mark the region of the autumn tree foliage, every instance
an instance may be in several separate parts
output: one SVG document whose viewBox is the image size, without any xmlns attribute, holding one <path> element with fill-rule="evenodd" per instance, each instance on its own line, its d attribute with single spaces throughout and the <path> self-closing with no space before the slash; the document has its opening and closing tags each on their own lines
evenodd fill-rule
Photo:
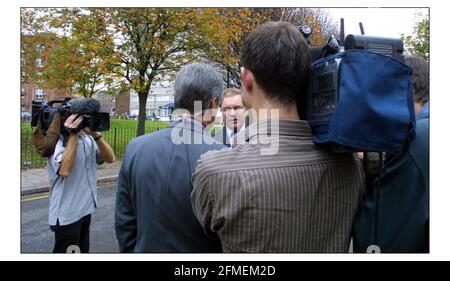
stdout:
<svg viewBox="0 0 450 281">
<path fill-rule="evenodd" d="M 198 45 L 199 55 L 208 61 L 214 63 L 216 67 L 221 70 L 225 81 L 228 87 L 239 87 L 240 83 L 240 74 L 239 70 L 240 52 L 241 47 L 246 35 L 250 32 L 257 26 L 263 22 L 263 17 L 254 13 L 251 9 L 245 8 L 209 8 L 200 10 L 198 24 L 196 33 Z"/>
<path fill-rule="evenodd" d="M 139 99 L 139 111 L 137 135 L 143 135 L 146 113 L 146 102 L 152 83 L 176 71 L 183 65 L 193 60 L 192 52 L 193 48 L 193 38 L 191 34 L 195 23 L 196 11 L 192 9 L 135 8 L 124 8 L 122 9 L 110 9 L 106 12 L 109 17 L 111 30 L 115 37 L 115 53 L 118 59 L 112 70 L 116 77 L 123 78 L 126 84 L 137 92 Z"/>
<path fill-rule="evenodd" d="M 239 87 L 240 81 L 239 63 L 240 57 L 240 49 L 245 38 L 255 27 L 264 22 L 282 20 L 298 25 L 303 22 L 311 25 L 313 31 L 311 45 L 316 46 L 321 45 L 327 36 L 335 32 L 335 26 L 319 9 L 288 8 L 56 8 L 21 9 L 22 22 L 23 82 L 30 78 L 35 79 L 36 73 L 41 73 L 39 79 L 48 87 L 65 89 L 69 92 L 88 97 L 103 89 L 133 89 L 139 96 L 139 110 L 137 136 L 143 135 L 146 116 L 146 101 L 152 85 L 159 81 L 172 81 L 174 75 L 184 64 L 194 61 L 203 61 L 214 64 L 221 71 L 227 85 Z M 46 64 L 37 72 L 33 64 L 38 56 L 43 56 Z M 33 50 L 41 42 L 45 48 L 39 51 Z"/>
<path fill-rule="evenodd" d="M 86 97 L 91 97 L 96 93 L 101 90 L 108 87 L 112 87 L 113 81 L 109 68 L 110 64 L 114 61 L 115 57 L 112 38 L 106 29 L 106 19 L 99 10 L 90 10 L 72 9 L 64 11 L 61 17 L 53 22 L 53 26 L 71 25 L 70 35 L 62 37 L 60 40 L 59 48 L 55 50 L 49 61 L 49 68 L 46 73 L 48 82 L 53 81 L 52 77 L 57 77 L 59 73 L 68 72 L 67 75 L 72 82 L 72 90 L 79 95 Z"/>
<path fill-rule="evenodd" d="M 52 54 L 53 50 L 57 48 L 58 40 L 58 36 L 43 25 L 42 22 L 37 19 L 36 14 L 40 13 L 41 9 L 32 10 L 23 8 L 21 18 L 21 84 L 27 84 L 33 82 L 42 87 L 44 87 L 45 80 L 44 74 L 48 66 L 47 62 Z M 65 86 L 60 87 L 65 89 Z"/>
<path fill-rule="evenodd" d="M 318 47 L 323 45 L 330 36 L 336 34 L 338 27 L 337 23 L 333 21 L 332 17 L 324 10 L 317 8 L 255 8 L 254 12 L 264 18 L 264 21 L 287 21 L 294 25 L 299 26 L 303 24 L 307 24 L 312 28 L 312 33 L 309 38 L 311 47 Z"/>
<path fill-rule="evenodd" d="M 105 30 L 105 25 L 98 23 L 103 20 L 95 13 L 86 10 L 74 8 L 68 9 L 58 9 L 40 8 L 38 9 L 22 9 L 22 38 L 21 42 L 23 62 L 22 64 L 24 80 L 29 80 L 30 76 L 35 81 L 41 81 L 43 87 L 50 88 L 64 89 L 69 95 L 76 94 L 89 98 L 102 88 L 109 86 L 111 79 L 109 71 L 106 67 L 107 61 L 111 59 L 112 42 Z M 43 61 L 42 65 L 33 68 L 37 58 Z"/>
<path fill-rule="evenodd" d="M 211 8 L 207 9 L 202 9 L 201 18 L 199 26 L 199 38 L 201 55 L 221 69 L 228 86 L 240 87 L 240 70 L 239 66 L 240 54 L 240 49 L 245 38 L 255 27 L 265 22 L 278 21 L 286 21 L 298 26 L 302 24 L 306 24 L 310 25 L 312 29 L 312 33 L 310 37 L 310 43 L 311 47 L 315 47 L 322 46 L 330 36 L 336 33 L 337 29 L 337 25 L 326 12 L 320 9 L 302 8 Z"/>
</svg>

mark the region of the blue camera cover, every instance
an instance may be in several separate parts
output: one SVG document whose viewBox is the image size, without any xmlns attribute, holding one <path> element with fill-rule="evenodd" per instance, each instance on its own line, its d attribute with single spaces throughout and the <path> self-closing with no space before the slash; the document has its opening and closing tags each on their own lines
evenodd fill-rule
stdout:
<svg viewBox="0 0 450 281">
<path fill-rule="evenodd" d="M 314 135 L 313 139 L 316 144 L 328 144 L 341 146 L 344 150 L 357 151 L 380 151 L 395 154 L 405 151 L 409 143 L 415 138 L 415 116 L 410 67 L 393 58 L 368 51 L 360 50 L 349 50 L 320 60 L 313 63 L 311 67 L 311 78 L 308 96 L 308 120 Z M 327 89 L 335 85 L 335 90 L 320 90 L 325 86 L 317 85 L 324 82 Z"/>
</svg>

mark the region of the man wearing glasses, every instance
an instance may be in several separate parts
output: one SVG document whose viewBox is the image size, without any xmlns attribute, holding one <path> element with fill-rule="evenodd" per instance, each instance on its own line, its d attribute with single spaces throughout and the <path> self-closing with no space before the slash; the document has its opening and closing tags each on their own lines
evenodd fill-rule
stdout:
<svg viewBox="0 0 450 281">
<path fill-rule="evenodd" d="M 224 90 L 222 98 L 220 101 L 220 106 L 224 122 L 224 127 L 218 130 L 215 134 L 215 139 L 220 143 L 232 148 L 236 145 L 236 134 L 245 128 L 246 111 L 243 103 L 241 90 L 233 88 L 229 88 Z"/>
</svg>

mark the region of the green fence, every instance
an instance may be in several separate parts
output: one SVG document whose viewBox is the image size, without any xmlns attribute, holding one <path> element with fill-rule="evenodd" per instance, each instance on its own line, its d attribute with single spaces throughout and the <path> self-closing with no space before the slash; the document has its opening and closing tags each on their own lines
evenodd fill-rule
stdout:
<svg viewBox="0 0 450 281">
<path fill-rule="evenodd" d="M 30 129 L 21 129 L 21 162 L 22 168 L 33 168 L 42 167 L 46 165 L 47 159 L 46 157 L 41 157 L 35 149 L 33 142 L 33 131 Z M 115 127 L 110 129 L 110 130 L 102 133 L 103 137 L 110 145 L 112 147 L 117 158 L 122 158 L 124 154 L 128 142 L 136 136 L 136 129 L 132 128 Z M 164 126 L 159 127 L 153 127 L 145 128 L 145 134 L 150 133 L 164 128 Z"/>
</svg>

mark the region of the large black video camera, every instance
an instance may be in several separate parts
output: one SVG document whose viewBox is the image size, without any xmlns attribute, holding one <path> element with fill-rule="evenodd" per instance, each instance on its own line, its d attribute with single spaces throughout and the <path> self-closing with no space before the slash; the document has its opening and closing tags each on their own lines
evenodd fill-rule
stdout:
<svg viewBox="0 0 450 281">
<path fill-rule="evenodd" d="M 40 101 L 32 101 L 32 115 L 31 126 L 33 127 L 37 126 L 39 121 L 41 122 L 41 127 L 44 132 L 46 132 L 53 120 L 56 113 L 61 112 L 61 133 L 65 132 L 64 127 L 64 123 L 71 114 L 83 115 L 83 121 L 79 128 L 81 129 L 88 127 L 94 131 L 105 131 L 109 130 L 110 122 L 110 118 L 109 113 L 100 112 L 100 104 L 97 100 L 89 98 L 81 99 L 73 99 L 67 96 L 64 100 Z M 54 104 L 59 104 L 59 106 L 55 108 Z"/>
</svg>

